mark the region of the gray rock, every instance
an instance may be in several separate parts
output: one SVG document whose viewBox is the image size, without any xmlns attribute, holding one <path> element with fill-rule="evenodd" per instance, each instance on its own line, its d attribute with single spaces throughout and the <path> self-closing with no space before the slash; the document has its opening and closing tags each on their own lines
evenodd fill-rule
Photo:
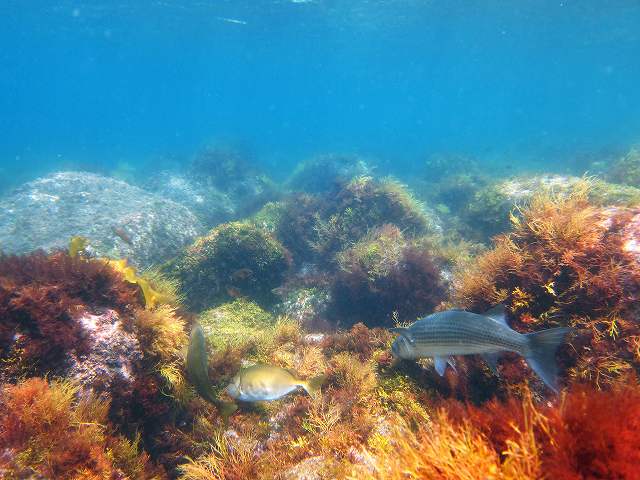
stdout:
<svg viewBox="0 0 640 480">
<path fill-rule="evenodd" d="M 281 302 L 277 307 L 278 313 L 297 321 L 306 328 L 322 324 L 325 317 L 326 311 L 331 300 L 329 292 L 319 288 L 296 288 L 284 294 Z"/>
<path fill-rule="evenodd" d="M 112 310 L 106 310 L 97 314 L 83 313 L 77 320 L 83 327 L 89 347 L 85 353 L 71 353 L 69 360 L 70 366 L 67 376 L 83 387 L 92 389 L 98 392 L 110 392 L 116 388 L 122 388 L 122 385 L 131 385 L 135 380 L 136 363 L 142 359 L 142 354 L 139 343 L 134 334 L 125 331 L 118 313 Z"/>
<path fill-rule="evenodd" d="M 236 211 L 237 206 L 231 196 L 221 191 L 214 186 L 201 183 L 186 175 L 170 171 L 161 171 L 145 183 L 144 187 L 156 194 L 174 201 L 186 206 L 192 211 L 205 226 L 212 227 L 238 216 Z"/>
<path fill-rule="evenodd" d="M 60 172 L 25 184 L 0 201 L 0 249 L 5 253 L 24 253 L 38 249 L 66 248 L 71 237 L 78 235 L 88 237 L 90 245 L 89 252 L 114 258 L 127 258 L 139 268 L 162 262 L 176 255 L 185 246 L 190 243 L 205 230 L 195 215 L 186 207 L 159 195 L 153 194 L 119 180 L 82 172 Z"/>
<path fill-rule="evenodd" d="M 162 171 L 144 183 L 144 188 L 161 196 L 177 202 L 189 208 L 207 228 L 212 228 L 222 223 L 242 218 L 257 210 L 265 203 L 275 198 L 275 187 L 266 177 L 248 172 L 245 177 L 237 177 L 231 178 L 227 181 L 218 181 L 203 174 L 199 176 L 191 171 L 184 173 L 172 171 Z"/>
</svg>

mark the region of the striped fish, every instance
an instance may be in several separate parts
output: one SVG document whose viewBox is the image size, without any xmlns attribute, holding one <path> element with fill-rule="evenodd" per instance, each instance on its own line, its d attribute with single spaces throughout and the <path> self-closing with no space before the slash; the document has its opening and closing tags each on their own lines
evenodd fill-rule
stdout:
<svg viewBox="0 0 640 480">
<path fill-rule="evenodd" d="M 556 350 L 573 329 L 564 327 L 550 329 L 528 334 L 521 334 L 510 328 L 506 322 L 504 305 L 499 305 L 482 315 L 460 310 L 449 310 L 432 314 L 405 328 L 394 328 L 390 331 L 400 334 L 391 345 L 394 357 L 407 360 L 415 360 L 428 357 L 433 357 L 436 370 L 442 377 L 448 364 L 455 368 L 452 355 L 481 354 L 492 370 L 497 374 L 497 358 L 501 352 L 515 352 L 523 356 L 528 364 L 544 382 L 550 388 L 557 392 L 557 367 L 555 359 Z"/>
</svg>

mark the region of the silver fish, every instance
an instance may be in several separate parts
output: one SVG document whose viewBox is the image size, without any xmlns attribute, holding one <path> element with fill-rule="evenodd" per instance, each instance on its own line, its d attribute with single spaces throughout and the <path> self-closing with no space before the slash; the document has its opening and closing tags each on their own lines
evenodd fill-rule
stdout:
<svg viewBox="0 0 640 480">
<path fill-rule="evenodd" d="M 240 370 L 226 389 L 227 393 L 234 399 L 248 402 L 276 400 L 301 387 L 311 396 L 317 395 L 321 385 L 327 377 L 323 376 L 315 377 L 307 381 L 299 379 L 287 370 L 279 367 L 267 365 L 256 365 Z"/>
<path fill-rule="evenodd" d="M 509 327 L 506 322 L 504 305 L 499 305 L 482 315 L 460 310 L 449 310 L 432 314 L 405 328 L 394 328 L 390 331 L 400 334 L 391 345 L 394 357 L 409 360 L 414 360 L 427 357 L 433 357 L 436 370 L 442 377 L 448 364 L 455 368 L 451 355 L 481 354 L 493 371 L 497 374 L 497 357 L 502 352 L 514 352 L 523 356 L 528 364 L 544 382 L 550 388 L 557 392 L 557 367 L 555 359 L 556 350 L 573 329 L 566 327 L 554 328 L 528 334 L 520 334 Z"/>
</svg>

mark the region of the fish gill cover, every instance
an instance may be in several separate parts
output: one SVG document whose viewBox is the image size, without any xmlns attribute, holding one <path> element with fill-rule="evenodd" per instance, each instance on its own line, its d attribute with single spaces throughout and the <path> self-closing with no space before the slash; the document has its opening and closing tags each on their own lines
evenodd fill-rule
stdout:
<svg viewBox="0 0 640 480">
<path fill-rule="evenodd" d="M 640 479 L 640 109 L 640 7 L 633 2 L 463 2 L 305 0 L 117 3 L 100 1 L 5 2 L 0 7 L 0 114 L 0 478 L 242 480 L 415 479 Z"/>
</svg>

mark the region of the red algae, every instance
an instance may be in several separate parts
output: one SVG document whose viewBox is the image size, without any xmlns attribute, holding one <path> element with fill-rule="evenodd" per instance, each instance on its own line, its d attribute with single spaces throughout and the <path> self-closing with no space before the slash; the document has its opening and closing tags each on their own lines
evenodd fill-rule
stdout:
<svg viewBox="0 0 640 480">
<path fill-rule="evenodd" d="M 458 424 L 470 424 L 481 433 L 497 453 L 504 455 L 519 432 L 532 427 L 539 448 L 538 456 L 545 478 L 579 479 L 588 478 L 639 478 L 637 467 L 640 461 L 640 389 L 634 380 L 624 383 L 618 383 L 608 391 L 599 391 L 585 385 L 576 386 L 552 404 L 537 404 L 533 402 L 530 393 L 526 393 L 523 400 L 511 398 L 504 402 L 495 400 L 480 406 L 467 405 L 445 402 L 444 407 L 449 413 L 450 420 Z"/>
<path fill-rule="evenodd" d="M 81 312 L 105 307 L 113 308 L 127 317 L 132 307 L 139 304 L 137 289 L 124 281 L 106 265 L 97 261 L 90 261 L 78 256 L 72 257 L 63 252 L 47 255 L 42 252 L 20 257 L 0 257 L 0 316 L 3 320 L 0 329 L 0 356 L 4 358 L 6 369 L 2 375 L 10 377 L 23 373 L 40 374 L 45 373 L 53 366 L 62 364 L 67 353 L 72 350 L 81 353 L 87 349 L 81 325 L 75 320 Z"/>
</svg>

